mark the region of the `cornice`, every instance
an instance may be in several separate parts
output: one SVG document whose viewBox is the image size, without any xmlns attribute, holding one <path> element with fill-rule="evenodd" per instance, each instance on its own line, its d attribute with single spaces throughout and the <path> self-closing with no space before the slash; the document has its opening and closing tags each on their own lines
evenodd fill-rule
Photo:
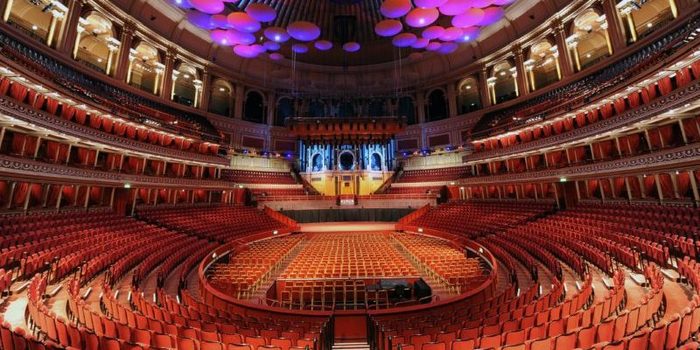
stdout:
<svg viewBox="0 0 700 350">
<path fill-rule="evenodd" d="M 672 109 L 681 107 L 687 103 L 695 101 L 700 95 L 700 81 L 696 80 L 691 84 L 683 88 L 674 90 L 671 94 L 657 98 L 648 104 L 642 105 L 637 108 L 607 119 L 600 120 L 595 123 L 571 131 L 510 147 L 478 152 L 463 157 L 463 162 L 472 162 L 490 158 L 507 156 L 519 153 L 524 153 L 555 146 L 559 144 L 569 143 L 613 131 L 617 129 L 643 121 L 654 116 L 668 111 Z"/>
<path fill-rule="evenodd" d="M 591 164 L 555 169 L 489 176 L 460 179 L 456 184 L 463 185 L 499 184 L 505 183 L 530 181 L 535 182 L 558 182 L 562 177 L 568 180 L 595 177 L 599 178 L 621 176 L 625 174 L 642 171 L 647 172 L 665 170 L 673 171 L 679 168 L 695 168 L 700 166 L 700 144 L 696 143 L 690 145 L 658 151 L 648 154 L 607 161 L 596 162 Z"/>
<path fill-rule="evenodd" d="M 108 146 L 117 149 L 142 154 L 150 154 L 151 158 L 171 157 L 186 162 L 196 162 L 206 166 L 228 166 L 228 160 L 224 158 L 177 150 L 134 140 L 107 133 L 103 131 L 76 123 L 30 108 L 25 105 L 18 104 L 11 98 L 4 96 L 0 96 L 0 113 L 13 119 L 22 121 L 31 125 L 38 126 L 67 135 L 81 141 L 90 141 Z"/>
<path fill-rule="evenodd" d="M 0 176 L 21 181 L 35 181 L 45 183 L 80 183 L 104 186 L 121 187 L 128 183 L 133 187 L 156 187 L 160 188 L 167 187 L 175 188 L 220 189 L 236 188 L 237 184 L 228 181 L 147 176 L 126 174 L 74 167 L 64 165 L 54 164 L 4 155 L 0 155 Z"/>
</svg>

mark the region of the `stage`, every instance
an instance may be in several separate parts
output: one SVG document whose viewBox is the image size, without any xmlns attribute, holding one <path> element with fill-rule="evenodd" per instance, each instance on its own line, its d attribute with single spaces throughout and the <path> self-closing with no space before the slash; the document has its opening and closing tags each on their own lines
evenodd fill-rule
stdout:
<svg viewBox="0 0 700 350">
<path fill-rule="evenodd" d="M 372 222 L 326 222 L 324 223 L 307 223 L 299 224 L 300 227 L 299 232 L 349 232 L 372 231 L 393 231 L 396 223 Z"/>
</svg>

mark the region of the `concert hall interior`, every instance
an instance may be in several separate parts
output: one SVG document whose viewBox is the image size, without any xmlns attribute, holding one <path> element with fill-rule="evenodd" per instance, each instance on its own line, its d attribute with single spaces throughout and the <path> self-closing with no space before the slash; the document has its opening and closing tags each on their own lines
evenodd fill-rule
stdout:
<svg viewBox="0 0 700 350">
<path fill-rule="evenodd" d="M 0 0 L 0 350 L 700 350 L 700 0 Z"/>
</svg>

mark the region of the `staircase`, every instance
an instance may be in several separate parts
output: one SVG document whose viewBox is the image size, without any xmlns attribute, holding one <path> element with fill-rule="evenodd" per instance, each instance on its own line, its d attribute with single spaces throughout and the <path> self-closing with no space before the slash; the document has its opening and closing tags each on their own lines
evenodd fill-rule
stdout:
<svg viewBox="0 0 700 350">
<path fill-rule="evenodd" d="M 333 345 L 332 349 L 335 350 L 370 350 L 370 345 L 366 342 L 337 342 Z"/>
<path fill-rule="evenodd" d="M 284 259 L 282 261 L 280 265 L 270 276 L 265 283 L 264 283 L 247 299 L 264 304 L 267 292 L 272 286 L 280 275 L 284 272 L 289 265 L 308 244 L 308 240 L 305 238 L 296 246 L 295 246 L 288 256 Z"/>
</svg>

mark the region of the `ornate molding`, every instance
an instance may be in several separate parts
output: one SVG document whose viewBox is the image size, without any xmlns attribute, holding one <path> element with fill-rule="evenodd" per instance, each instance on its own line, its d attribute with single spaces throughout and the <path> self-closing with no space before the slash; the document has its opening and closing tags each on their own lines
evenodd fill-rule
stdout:
<svg viewBox="0 0 700 350">
<path fill-rule="evenodd" d="M 12 118 L 20 120 L 43 127 L 47 129 L 63 133 L 78 139 L 100 143 L 113 148 L 140 153 L 150 153 L 154 158 L 163 157 L 168 157 L 180 159 L 184 162 L 198 162 L 213 166 L 217 166 L 228 165 L 228 160 L 223 158 L 167 148 L 161 146 L 129 139 L 115 135 L 83 125 L 68 121 L 58 116 L 54 116 L 18 103 L 9 97 L 0 96 L 0 113 L 4 114 Z"/>
<path fill-rule="evenodd" d="M 564 168 L 499 175 L 468 178 L 459 180 L 458 185 L 470 185 L 500 183 L 532 181 L 559 181 L 561 177 L 572 178 L 601 177 L 619 176 L 623 174 L 643 170 L 647 171 L 670 170 L 675 170 L 681 167 L 700 167 L 700 143 L 693 144 L 643 155 Z"/>
<path fill-rule="evenodd" d="M 672 109 L 681 107 L 685 104 L 696 100 L 700 94 L 700 80 L 696 80 L 691 84 L 681 89 L 674 90 L 671 94 L 657 98 L 649 103 L 611 118 L 600 120 L 595 123 L 567 132 L 514 146 L 473 153 L 464 157 L 463 162 L 473 162 L 491 158 L 508 156 L 520 153 L 530 152 L 564 143 L 569 143 L 609 132 L 647 119 Z"/>
<path fill-rule="evenodd" d="M 234 188 L 238 185 L 232 182 L 216 180 L 158 177 L 111 172 L 47 163 L 29 159 L 18 158 L 0 154 L 0 176 L 18 179 L 24 181 L 35 181 L 61 183 L 83 183 L 107 186 L 116 186 L 120 187 L 127 183 L 135 187 L 164 187 L 210 189 L 225 189 Z"/>
</svg>

